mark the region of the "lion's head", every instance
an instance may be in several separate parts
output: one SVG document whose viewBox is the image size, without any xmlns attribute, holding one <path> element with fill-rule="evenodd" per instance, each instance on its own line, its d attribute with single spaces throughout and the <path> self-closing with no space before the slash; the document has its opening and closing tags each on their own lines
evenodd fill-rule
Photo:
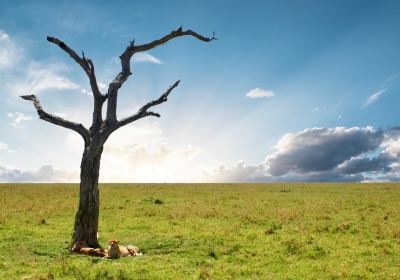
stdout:
<svg viewBox="0 0 400 280">
<path fill-rule="evenodd" d="M 109 245 L 111 249 L 113 248 L 117 248 L 119 244 L 119 241 L 117 240 L 110 240 Z"/>
</svg>

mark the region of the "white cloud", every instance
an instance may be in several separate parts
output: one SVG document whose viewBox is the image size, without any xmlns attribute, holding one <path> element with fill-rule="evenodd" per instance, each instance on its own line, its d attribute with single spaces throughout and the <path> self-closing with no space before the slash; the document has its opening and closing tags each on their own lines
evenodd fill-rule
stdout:
<svg viewBox="0 0 400 280">
<path fill-rule="evenodd" d="M 133 56 L 132 61 L 135 62 L 148 62 L 156 64 L 163 64 L 163 62 L 159 59 L 149 54 L 149 53 L 144 52 L 142 53 L 137 53 Z"/>
<path fill-rule="evenodd" d="M 121 182 L 125 181 L 142 182 L 189 182 L 199 175 L 200 169 L 196 167 L 197 163 L 196 160 L 201 151 L 200 147 L 182 144 L 170 144 L 164 136 L 162 131 L 155 122 L 145 124 L 137 124 L 133 126 L 126 127 L 114 133 L 106 144 L 102 158 L 102 171 L 100 175 L 101 180 L 107 182 Z"/>
<path fill-rule="evenodd" d="M 8 150 L 8 145 L 4 143 L 0 142 L 0 151 L 4 151 Z"/>
<path fill-rule="evenodd" d="M 92 93 L 86 89 L 85 88 L 81 88 L 81 92 L 86 95 L 92 95 Z"/>
<path fill-rule="evenodd" d="M 368 97 L 368 98 L 365 103 L 364 102 L 363 108 L 365 108 L 369 106 L 378 100 L 382 95 L 384 93 L 388 90 L 386 89 L 382 89 L 384 90 L 381 90 L 375 93 Z"/>
<path fill-rule="evenodd" d="M 0 71 L 7 69 L 18 71 L 18 75 L 10 75 L 7 77 L 5 85 L 8 92 L 11 92 L 17 95 L 28 94 L 35 94 L 50 90 L 55 90 L 76 89 L 80 86 L 71 81 L 63 75 L 68 69 L 65 65 L 58 63 L 54 63 L 50 65 L 45 65 L 41 63 L 33 61 L 29 62 L 24 61 L 24 65 L 17 63 L 22 59 L 26 60 L 27 58 L 23 56 L 23 51 L 12 39 L 9 35 L 2 30 L 0 30 Z"/>
<path fill-rule="evenodd" d="M 13 118 L 11 125 L 15 127 L 21 126 L 22 122 L 31 120 L 32 118 L 32 116 L 26 115 L 22 113 L 18 112 L 17 112 L 13 114 L 12 113 L 8 113 L 7 116 L 11 118 Z"/>
<path fill-rule="evenodd" d="M 11 168 L 0 166 L 0 182 L 77 182 L 79 177 L 77 173 L 56 168 L 50 165 L 45 165 L 35 170 L 30 170 L 26 171 L 16 168 Z"/>
<path fill-rule="evenodd" d="M 390 82 L 398 78 L 400 76 L 398 75 L 400 74 L 396 73 L 394 74 L 393 74 L 387 77 L 383 82 L 384 85 L 386 85 Z"/>
<path fill-rule="evenodd" d="M 113 133 L 105 145 L 101 162 L 100 181 L 105 182 L 189 182 L 198 181 L 202 170 L 199 166 L 198 157 L 202 151 L 201 147 L 179 143 L 169 143 L 162 131 L 156 123 L 140 123 L 122 128 Z M 72 157 L 78 159 L 83 149 L 83 143 L 79 136 L 75 133 L 70 133 L 65 141 L 63 150 L 71 156 L 67 159 L 62 159 L 63 165 L 68 165 L 70 169 L 75 167 L 79 171 L 79 162 L 72 162 Z"/>
<path fill-rule="evenodd" d="M 398 128 L 396 128 L 391 131 L 392 132 L 387 134 L 383 143 L 382 146 L 387 154 L 393 157 L 400 157 L 400 129 Z"/>
<path fill-rule="evenodd" d="M 103 91 L 107 90 L 108 86 L 108 83 L 98 82 L 98 86 L 101 91 Z"/>
<path fill-rule="evenodd" d="M 8 34 L 7 34 L 2 30 L 0 30 L 0 41 L 5 41 L 10 40 L 10 38 Z"/>
<path fill-rule="evenodd" d="M 19 95 L 24 94 L 36 94 L 50 90 L 62 90 L 77 89 L 81 87 L 62 75 L 67 71 L 66 65 L 60 64 L 53 64 L 49 66 L 45 66 L 40 63 L 35 62 L 31 62 L 28 67 L 26 71 L 26 76 L 10 85 L 10 83 L 8 86 L 13 92 Z"/>
<path fill-rule="evenodd" d="M 105 93 L 108 88 L 108 84 L 106 83 L 98 82 L 97 85 L 98 83 L 98 87 L 100 91 L 100 92 Z M 92 96 L 92 91 L 82 87 L 81 90 L 82 93 L 86 95 Z"/>
<path fill-rule="evenodd" d="M 265 167 L 263 163 L 254 165 L 249 165 L 241 161 L 236 162 L 238 163 L 220 163 L 218 167 L 214 168 L 204 168 L 203 173 L 202 182 L 243 182 L 256 181 L 260 178 L 264 178 L 267 176 Z"/>
<path fill-rule="evenodd" d="M 0 30 L 0 70 L 7 69 L 11 67 L 17 63 L 21 58 L 21 50 L 15 44 L 11 39 L 9 35 L 2 30 Z"/>
<path fill-rule="evenodd" d="M 246 96 L 250 98 L 267 98 L 275 96 L 275 94 L 274 92 L 270 90 L 266 90 L 261 88 L 256 88 L 252 90 L 251 90 L 248 92 L 247 92 Z"/>
<path fill-rule="evenodd" d="M 123 182 L 124 181 L 147 182 L 165 182 L 190 181 L 193 177 L 193 160 L 197 157 L 202 148 L 191 146 L 174 146 L 164 143 L 160 143 L 155 145 L 146 145 L 138 144 L 119 146 L 109 145 L 105 148 L 102 160 L 102 172 L 100 176 L 103 181 Z"/>
<path fill-rule="evenodd" d="M 54 112 L 53 114 L 59 117 L 64 118 L 68 116 L 68 114 L 67 113 L 59 112 Z"/>
<path fill-rule="evenodd" d="M 168 161 L 177 162 L 181 161 L 190 160 L 194 158 L 198 155 L 201 150 L 199 147 L 194 147 L 189 145 L 185 147 L 171 147 L 164 143 L 157 144 L 159 145 L 150 146 L 139 144 L 126 145 L 122 146 L 117 146 L 109 145 L 105 150 L 109 155 L 114 156 L 119 159 L 124 158 L 131 164 L 134 166 L 141 165 L 149 165 L 153 166 L 162 165 Z"/>
</svg>

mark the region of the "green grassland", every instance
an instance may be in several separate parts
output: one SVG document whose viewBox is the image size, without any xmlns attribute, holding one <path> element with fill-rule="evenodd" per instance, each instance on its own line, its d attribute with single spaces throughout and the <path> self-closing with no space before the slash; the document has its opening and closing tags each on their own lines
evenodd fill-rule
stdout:
<svg viewBox="0 0 400 280">
<path fill-rule="evenodd" d="M 103 259 L 68 253 L 66 248 L 70 239 L 75 210 L 78 202 L 78 185 L 68 184 L 0 184 L 0 279 L 400 279 L 400 184 L 343 184 L 339 183 L 323 184 L 283 184 L 101 184 L 100 189 L 101 201 L 99 233 L 101 244 L 106 245 L 109 239 L 118 239 L 123 244 L 136 244 L 145 254 L 141 257 L 131 257 L 115 260 Z"/>
</svg>

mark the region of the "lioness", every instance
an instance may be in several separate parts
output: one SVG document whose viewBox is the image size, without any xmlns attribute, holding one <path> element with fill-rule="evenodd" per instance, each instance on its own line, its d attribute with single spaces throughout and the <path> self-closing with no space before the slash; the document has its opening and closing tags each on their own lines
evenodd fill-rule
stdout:
<svg viewBox="0 0 400 280">
<path fill-rule="evenodd" d="M 100 248 L 92 248 L 89 247 L 85 248 L 81 248 L 80 251 L 81 254 L 93 256 L 102 257 L 106 257 L 108 255 L 108 251 L 104 249 Z"/>
<path fill-rule="evenodd" d="M 87 243 L 83 241 L 81 241 L 74 243 L 74 244 L 71 249 L 72 252 L 76 252 L 79 253 L 82 248 L 88 248 L 88 247 Z"/>
<path fill-rule="evenodd" d="M 83 241 L 78 241 L 80 242 L 76 242 L 71 249 L 71 251 L 80 253 L 81 254 L 93 256 L 103 257 L 107 256 L 107 250 L 106 250 L 102 248 L 94 248 L 88 247 L 87 243 Z"/>
<path fill-rule="evenodd" d="M 138 248 L 135 246 L 129 245 L 125 247 L 126 246 L 120 246 L 118 240 L 110 240 L 109 244 L 108 257 L 109 258 L 117 258 L 124 257 L 132 255 L 133 256 L 138 256 L 143 254 L 141 253 L 140 253 Z"/>
</svg>

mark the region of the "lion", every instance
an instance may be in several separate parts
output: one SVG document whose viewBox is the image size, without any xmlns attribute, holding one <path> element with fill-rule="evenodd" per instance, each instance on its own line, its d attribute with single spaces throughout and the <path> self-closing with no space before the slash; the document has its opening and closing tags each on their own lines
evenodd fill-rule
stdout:
<svg viewBox="0 0 400 280">
<path fill-rule="evenodd" d="M 80 253 L 80 250 L 83 248 L 88 248 L 88 246 L 86 242 L 84 241 L 79 241 L 75 243 L 74 243 L 71 249 L 72 252 Z"/>
<path fill-rule="evenodd" d="M 142 254 L 137 247 L 132 245 L 124 246 L 120 246 L 118 240 L 110 240 L 109 245 L 108 254 L 107 258 L 117 258 L 131 256 L 138 256 L 142 255 Z"/>
<path fill-rule="evenodd" d="M 81 254 L 93 256 L 100 257 L 106 257 L 108 255 L 108 251 L 102 248 L 92 248 L 88 247 L 86 248 L 81 248 L 80 251 Z"/>
<path fill-rule="evenodd" d="M 104 257 L 108 255 L 108 251 L 102 248 L 93 248 L 89 247 L 85 241 L 78 241 L 80 242 L 76 242 L 71 249 L 72 252 L 75 252 L 86 255 L 101 257 Z"/>
</svg>

